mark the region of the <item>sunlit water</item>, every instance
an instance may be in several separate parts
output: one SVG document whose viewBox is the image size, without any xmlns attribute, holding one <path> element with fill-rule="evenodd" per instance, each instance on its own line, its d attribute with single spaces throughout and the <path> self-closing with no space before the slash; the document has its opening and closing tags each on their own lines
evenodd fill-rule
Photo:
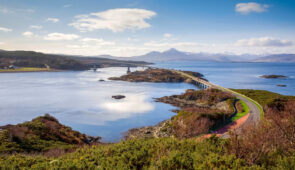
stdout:
<svg viewBox="0 0 295 170">
<path fill-rule="evenodd" d="M 188 88 L 195 88 L 194 86 L 183 83 L 134 83 L 119 81 L 107 81 L 101 82 L 97 80 L 103 79 L 107 80 L 108 77 L 119 76 L 126 73 L 127 68 L 105 68 L 103 69 L 98 69 L 97 72 L 88 71 L 80 72 L 58 72 L 24 73 L 6 73 L 0 74 L 0 125 L 10 124 L 14 124 L 30 120 L 35 117 L 49 113 L 57 118 L 60 122 L 69 126 L 76 130 L 90 135 L 103 137 L 103 141 L 114 142 L 118 141 L 122 137 L 122 133 L 132 128 L 156 124 L 171 117 L 174 113 L 170 111 L 175 108 L 167 104 L 154 102 L 153 98 L 182 93 Z M 117 100 L 110 97 L 117 94 L 125 95 L 126 99 Z"/>
<path fill-rule="evenodd" d="M 175 114 L 170 111 L 175 108 L 167 104 L 159 103 L 154 102 L 153 98 L 182 93 L 189 88 L 195 88 L 194 86 L 182 83 L 134 83 L 118 81 L 109 81 L 101 82 L 97 80 L 103 79 L 107 80 L 108 77 L 119 76 L 126 73 L 127 68 L 106 68 L 100 69 L 96 72 L 87 71 L 81 72 L 59 72 L 25 73 L 0 73 L 0 125 L 20 123 L 44 114 L 49 113 L 56 117 L 60 122 L 69 126 L 78 131 L 95 136 L 102 136 L 104 141 L 115 142 L 120 140 L 122 133 L 131 128 L 139 127 L 149 125 L 154 125 L 169 118 Z M 288 95 L 295 95 L 295 64 L 265 63 L 217 63 L 195 62 L 178 62 L 172 62 L 158 63 L 154 66 L 201 72 L 210 81 L 219 85 L 230 88 L 262 89 Z M 289 77 L 285 79 L 263 79 L 258 77 L 264 74 L 281 74 Z M 111 96 L 119 94 L 125 95 L 126 99 L 118 100 L 112 99 Z M 278 87 L 277 84 L 284 84 L 288 87 Z"/>
</svg>

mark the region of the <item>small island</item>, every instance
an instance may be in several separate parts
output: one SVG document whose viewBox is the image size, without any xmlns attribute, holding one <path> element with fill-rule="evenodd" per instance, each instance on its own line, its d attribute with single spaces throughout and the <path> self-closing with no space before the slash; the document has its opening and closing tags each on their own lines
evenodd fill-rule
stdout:
<svg viewBox="0 0 295 170">
<path fill-rule="evenodd" d="M 127 96 L 121 95 L 113 95 L 112 98 L 117 99 L 122 99 L 126 97 Z"/>
<path fill-rule="evenodd" d="M 171 71 L 172 70 L 153 68 L 149 68 L 143 71 L 138 71 L 132 72 L 128 74 L 124 75 L 120 77 L 112 77 L 108 79 L 111 80 L 118 80 L 132 82 L 147 82 L 162 83 L 160 82 L 166 83 L 170 82 L 169 83 L 173 82 L 178 83 L 182 82 L 191 83 L 193 84 L 193 80 L 192 79 L 175 72 Z M 187 71 L 182 71 L 196 77 L 200 78 L 204 80 L 205 80 L 203 75 L 199 73 L 195 72 Z"/>
<path fill-rule="evenodd" d="M 264 75 L 260 76 L 260 78 L 273 79 L 286 78 L 287 78 L 287 76 L 281 75 Z"/>
</svg>

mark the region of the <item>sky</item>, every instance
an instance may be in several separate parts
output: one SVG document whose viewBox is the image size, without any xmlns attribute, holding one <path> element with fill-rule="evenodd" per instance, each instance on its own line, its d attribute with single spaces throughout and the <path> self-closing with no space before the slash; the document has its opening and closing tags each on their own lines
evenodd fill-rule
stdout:
<svg viewBox="0 0 295 170">
<path fill-rule="evenodd" d="M 106 54 L 123 57 L 142 55 L 151 51 L 163 51 L 173 48 L 183 51 L 192 52 L 239 54 L 262 54 L 295 53 L 295 0 L 259 0 L 255 1 L 231 0 L 114 0 L 0 0 L 0 49 L 7 50 L 31 50 L 41 52 L 63 54 L 93 56 Z"/>
</svg>

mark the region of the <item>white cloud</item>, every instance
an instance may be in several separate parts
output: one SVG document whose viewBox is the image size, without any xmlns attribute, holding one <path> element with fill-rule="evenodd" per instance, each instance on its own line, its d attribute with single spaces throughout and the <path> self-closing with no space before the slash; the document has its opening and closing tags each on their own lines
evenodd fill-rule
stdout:
<svg viewBox="0 0 295 170">
<path fill-rule="evenodd" d="M 35 29 L 42 29 L 42 26 L 38 25 L 31 25 L 30 28 Z"/>
<path fill-rule="evenodd" d="M 250 3 L 240 3 L 235 6 L 236 13 L 237 12 L 244 14 L 248 14 L 254 12 L 258 13 L 265 12 L 266 12 L 269 7 L 269 5 L 265 4 L 261 4 L 253 2 L 248 2 Z"/>
<path fill-rule="evenodd" d="M 5 8 L 0 8 L 0 13 L 5 14 L 9 14 L 13 13 L 13 11 L 9 9 Z"/>
<path fill-rule="evenodd" d="M 184 42 L 168 43 L 162 43 L 151 41 L 152 42 L 144 43 L 145 46 L 158 47 L 176 48 L 177 47 L 189 47 L 196 46 L 200 46 L 202 45 L 194 42 Z"/>
<path fill-rule="evenodd" d="M 35 35 L 31 32 L 29 31 L 25 31 L 27 32 L 22 33 L 22 35 L 28 38 L 30 38 L 34 36 Z"/>
<path fill-rule="evenodd" d="M 52 40 L 56 41 L 61 40 L 70 40 L 79 39 L 77 38 L 81 37 L 75 34 L 71 34 L 55 33 L 51 33 L 44 37 L 45 40 Z"/>
<path fill-rule="evenodd" d="M 8 14 L 21 13 L 25 13 L 23 12 L 28 13 L 33 13 L 36 11 L 32 9 L 25 9 L 11 8 L 0 8 L 0 13 L 4 14 Z"/>
<path fill-rule="evenodd" d="M 0 31 L 7 32 L 11 32 L 13 30 L 8 28 L 2 27 L 0 27 Z"/>
<path fill-rule="evenodd" d="M 143 9 L 142 9 L 141 9 L 119 8 L 121 9 L 113 9 L 101 12 L 86 14 L 88 15 L 82 15 L 76 16 L 76 20 L 72 23 L 70 25 L 81 31 L 91 31 L 99 29 L 108 29 L 113 31 L 114 32 L 118 32 L 123 31 L 127 29 L 141 29 L 150 27 L 151 25 L 144 20 L 149 19 L 152 17 L 156 15 L 156 13 L 155 12 Z"/>
<path fill-rule="evenodd" d="M 165 33 L 163 36 L 166 38 L 170 38 L 174 35 L 167 33 Z"/>
<path fill-rule="evenodd" d="M 89 38 L 84 38 L 80 40 L 84 43 L 91 43 L 89 44 L 93 43 L 97 45 L 101 45 L 99 46 L 106 45 L 115 45 L 115 42 L 108 41 L 102 40 L 104 39 Z"/>
<path fill-rule="evenodd" d="M 59 22 L 59 19 L 57 18 L 47 18 L 46 21 L 49 22 L 55 23 Z"/>
<path fill-rule="evenodd" d="M 242 39 L 237 41 L 235 44 L 235 45 L 240 46 L 245 46 L 262 47 L 268 47 L 272 46 L 275 47 L 279 47 L 292 46 L 293 44 L 293 42 L 292 41 L 284 40 L 277 39 L 269 37 L 262 37 L 260 38 Z"/>
<path fill-rule="evenodd" d="M 0 42 L 0 45 L 4 45 L 5 43 L 4 42 Z"/>
</svg>

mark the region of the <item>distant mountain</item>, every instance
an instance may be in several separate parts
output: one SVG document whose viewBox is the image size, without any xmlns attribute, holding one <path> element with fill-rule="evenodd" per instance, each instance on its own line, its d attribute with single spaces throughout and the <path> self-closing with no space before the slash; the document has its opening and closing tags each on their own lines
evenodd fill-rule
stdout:
<svg viewBox="0 0 295 170">
<path fill-rule="evenodd" d="M 211 53 L 201 53 L 183 52 L 173 48 L 170 49 L 162 52 L 154 51 L 148 53 L 144 55 L 131 57 L 111 57 L 113 59 L 127 60 L 140 61 L 152 62 L 169 61 L 202 61 L 223 62 L 295 62 L 295 54 L 283 54 L 263 55 L 247 54 L 239 55 L 223 53 L 219 53 L 215 54 Z M 111 56 L 105 56 L 104 54 L 104 57 L 109 57 Z"/>
<path fill-rule="evenodd" d="M 179 60 L 186 61 L 205 61 L 224 62 L 229 62 L 246 61 L 244 57 L 242 56 L 238 56 L 231 54 L 219 54 L 201 53 L 183 52 L 173 48 L 170 48 L 172 49 L 163 52 L 159 52 L 155 51 L 139 56 L 135 56 L 128 59 L 135 60 L 139 60 L 151 62 L 168 61 L 175 61 Z"/>
<path fill-rule="evenodd" d="M 275 55 L 270 55 L 259 58 L 253 61 L 256 62 L 288 62 L 290 63 L 295 62 L 295 54 L 273 54 Z"/>
</svg>

